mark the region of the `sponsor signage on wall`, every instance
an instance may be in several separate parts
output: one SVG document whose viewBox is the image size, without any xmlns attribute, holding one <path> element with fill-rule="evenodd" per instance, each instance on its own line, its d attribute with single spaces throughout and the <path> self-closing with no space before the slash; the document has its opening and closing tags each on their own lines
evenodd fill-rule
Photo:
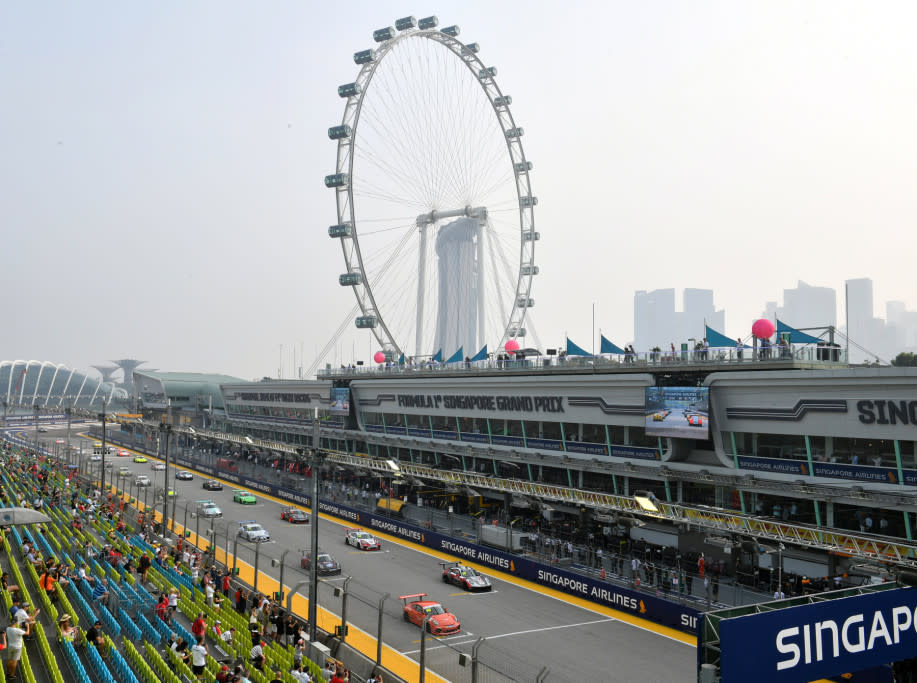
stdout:
<svg viewBox="0 0 917 683">
<path fill-rule="evenodd" d="M 721 675 L 723 681 L 739 681 L 743 683 L 800 682 L 810 681 L 847 672 L 854 672 L 912 657 L 917 650 L 917 588 L 899 588 L 726 619 L 720 621 Z M 749 644 L 754 644 L 754 656 L 749 656 Z"/>
<path fill-rule="evenodd" d="M 894 484 L 900 484 L 897 468 L 893 468 L 836 463 L 814 462 L 811 469 L 814 476 L 855 481 Z M 810 468 L 807 461 L 745 456 L 737 456 L 738 465 L 740 469 L 809 476 Z M 902 470 L 904 484 L 917 485 L 917 470 Z"/>
</svg>

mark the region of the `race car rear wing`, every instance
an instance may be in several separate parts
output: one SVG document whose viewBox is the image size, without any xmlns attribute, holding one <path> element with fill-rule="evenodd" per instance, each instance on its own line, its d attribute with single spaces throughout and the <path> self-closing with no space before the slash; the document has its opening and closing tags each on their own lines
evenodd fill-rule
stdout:
<svg viewBox="0 0 917 683">
<path fill-rule="evenodd" d="M 410 602 L 416 601 L 427 596 L 427 593 L 419 593 L 417 594 L 411 594 L 399 596 L 398 600 L 399 598 L 406 605 Z"/>
</svg>

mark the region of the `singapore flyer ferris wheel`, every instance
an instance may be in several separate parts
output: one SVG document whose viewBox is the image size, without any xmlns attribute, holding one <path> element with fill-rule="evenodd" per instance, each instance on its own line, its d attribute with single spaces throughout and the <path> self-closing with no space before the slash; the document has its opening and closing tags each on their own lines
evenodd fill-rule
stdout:
<svg viewBox="0 0 917 683">
<path fill-rule="evenodd" d="M 489 342 L 502 347 L 508 340 L 526 336 L 526 314 L 533 305 L 532 282 L 536 274 L 534 212 L 537 202 L 530 185 L 531 164 L 522 147 L 523 129 L 516 124 L 511 111 L 512 98 L 497 86 L 497 69 L 480 61 L 478 44 L 460 42 L 458 26 L 438 27 L 437 17 L 407 17 L 374 32 L 375 47 L 356 52 L 353 58 L 359 69 L 355 80 L 337 88 L 345 103 L 342 124 L 329 128 L 329 137 L 337 142 L 336 172 L 325 177 L 325 184 L 336 192 L 337 222 L 329 228 L 329 236 L 340 241 L 345 267 L 338 284 L 353 289 L 359 310 L 355 327 L 372 331 L 387 359 L 480 356 Z"/>
</svg>

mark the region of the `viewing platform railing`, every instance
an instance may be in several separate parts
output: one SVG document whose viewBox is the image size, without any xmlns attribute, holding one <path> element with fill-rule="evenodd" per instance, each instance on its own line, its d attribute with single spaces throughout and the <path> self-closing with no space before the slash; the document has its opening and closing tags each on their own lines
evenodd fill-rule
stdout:
<svg viewBox="0 0 917 683">
<path fill-rule="evenodd" d="M 440 363 L 432 361 L 345 366 L 338 368 L 327 367 L 316 372 L 319 378 L 360 375 L 409 375 L 445 373 L 529 373 L 541 370 L 548 372 L 576 371 L 587 372 L 631 371 L 636 369 L 649 370 L 673 367 L 688 367 L 713 370 L 726 366 L 731 369 L 746 366 L 750 369 L 766 364 L 771 370 L 783 364 L 790 366 L 794 364 L 819 365 L 834 367 L 847 364 L 846 349 L 836 346 L 792 345 L 788 347 L 772 346 L 765 349 L 748 347 L 741 350 L 732 347 L 712 348 L 689 351 L 650 351 L 624 355 L 610 354 L 591 356 L 547 355 L 527 355 L 521 359 L 507 354 L 503 357 L 494 356 L 482 361 L 460 361 L 452 363 Z"/>
</svg>

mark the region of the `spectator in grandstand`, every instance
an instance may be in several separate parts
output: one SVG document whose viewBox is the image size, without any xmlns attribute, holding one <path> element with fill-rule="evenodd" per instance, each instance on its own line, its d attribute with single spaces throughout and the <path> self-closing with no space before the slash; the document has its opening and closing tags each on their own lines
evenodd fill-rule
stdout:
<svg viewBox="0 0 917 683">
<path fill-rule="evenodd" d="M 21 657 L 24 641 L 24 637 L 29 636 L 31 632 L 31 623 L 26 623 L 24 628 L 16 625 L 11 625 L 6 628 L 5 637 L 7 642 L 8 652 L 8 656 L 6 670 L 6 675 L 7 679 L 14 679 L 19 661 Z"/>
<path fill-rule="evenodd" d="M 40 612 L 39 608 L 29 612 L 30 606 L 29 602 L 24 602 L 15 612 L 12 617 L 12 621 L 16 624 L 16 626 L 21 628 L 23 624 L 34 624 L 36 618 Z"/>
<path fill-rule="evenodd" d="M 284 622 L 284 628 L 285 644 L 290 645 L 299 640 L 298 635 L 298 626 L 295 618 L 291 612 L 286 615 Z"/>
<path fill-rule="evenodd" d="M 214 607 L 214 600 L 215 592 L 214 587 L 212 582 L 206 582 L 204 588 L 205 597 L 205 601 L 208 606 L 212 608 Z"/>
<path fill-rule="evenodd" d="M 301 665 L 303 660 L 306 647 L 305 646 L 305 640 L 299 639 L 294 647 L 293 657 L 294 665 L 297 666 Z"/>
<path fill-rule="evenodd" d="M 57 599 L 57 593 L 55 589 L 55 584 L 60 582 L 60 585 L 65 586 L 70 582 L 67 579 L 60 576 L 59 571 L 55 568 L 49 568 L 41 576 L 38 583 L 52 601 Z"/>
<path fill-rule="evenodd" d="M 279 669 L 274 672 L 274 676 L 269 683 L 284 683 L 283 672 Z"/>
<path fill-rule="evenodd" d="M 181 596 L 180 590 L 177 587 L 173 586 L 170 589 L 168 596 L 168 602 L 170 617 L 170 622 L 173 617 L 175 612 L 178 608 L 178 603 Z"/>
<path fill-rule="evenodd" d="M 105 578 L 101 578 L 95 585 L 92 592 L 92 600 L 98 602 L 107 608 L 110 595 L 108 588 L 107 581 Z"/>
<path fill-rule="evenodd" d="M 229 597 L 230 593 L 231 583 L 231 577 L 228 569 L 224 571 L 222 578 L 222 591 L 225 597 Z"/>
<path fill-rule="evenodd" d="M 155 611 L 158 617 L 164 622 L 170 624 L 171 620 L 168 605 L 168 598 L 166 594 L 162 592 L 155 607 Z"/>
<path fill-rule="evenodd" d="M 140 575 L 142 582 L 147 582 L 147 575 L 152 563 L 151 559 L 147 553 L 145 552 L 141 557 L 138 564 L 138 571 Z"/>
<path fill-rule="evenodd" d="M 26 558 L 32 565 L 37 567 L 38 565 L 42 564 L 42 560 L 40 556 L 36 550 L 33 546 L 29 546 L 29 550 L 26 554 Z"/>
<path fill-rule="evenodd" d="M 293 669 L 289 672 L 297 683 L 312 683 L 312 678 L 301 663 L 294 665 Z"/>
<path fill-rule="evenodd" d="M 260 639 L 254 642 L 254 643 L 250 651 L 250 662 L 254 668 L 259 671 L 263 671 L 265 659 L 263 652 L 263 648 Z"/>
<path fill-rule="evenodd" d="M 227 630 L 222 632 L 221 637 L 220 635 L 221 640 L 225 643 L 232 644 L 235 633 L 235 627 L 231 627 Z"/>
<path fill-rule="evenodd" d="M 100 655 L 107 656 L 107 650 L 105 638 L 102 634 L 102 624 L 100 620 L 96 620 L 92 626 L 86 631 L 86 642 L 96 647 Z"/>
<path fill-rule="evenodd" d="M 190 654 L 188 648 L 188 644 L 182 636 L 178 636 L 176 640 L 172 642 L 170 649 L 178 654 L 182 661 L 187 664 Z"/>
<path fill-rule="evenodd" d="M 60 617 L 58 624 L 62 640 L 73 641 L 76 633 L 76 628 L 71 623 L 71 617 L 69 614 L 65 614 Z"/>
<path fill-rule="evenodd" d="M 195 645 L 191 649 L 192 671 L 198 679 L 202 678 L 206 663 L 206 659 L 208 652 L 203 636 L 197 638 Z"/>
<path fill-rule="evenodd" d="M 203 612 L 199 612 L 196 619 L 192 622 L 191 629 L 191 633 L 197 638 L 203 638 L 206 633 L 207 624 Z"/>
<path fill-rule="evenodd" d="M 16 584 L 8 584 L 9 576 L 7 572 L 3 572 L 0 576 L 0 586 L 4 591 L 8 591 L 12 594 L 17 594 L 21 588 Z"/>
<path fill-rule="evenodd" d="M 283 629 L 282 616 L 279 608 L 276 604 L 269 607 L 269 613 L 267 613 L 268 625 L 268 632 L 274 641 L 277 642 L 282 636 L 282 627 Z"/>
<path fill-rule="evenodd" d="M 237 590 L 235 594 L 236 611 L 240 614 L 245 614 L 248 599 L 248 595 L 246 591 L 240 586 Z"/>
</svg>

